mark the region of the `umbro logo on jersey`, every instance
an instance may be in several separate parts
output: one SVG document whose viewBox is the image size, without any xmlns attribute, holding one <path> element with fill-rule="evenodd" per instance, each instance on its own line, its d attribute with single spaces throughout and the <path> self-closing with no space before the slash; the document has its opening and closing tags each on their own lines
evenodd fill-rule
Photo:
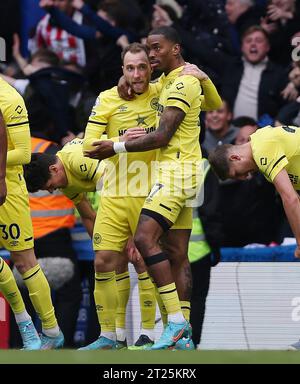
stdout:
<svg viewBox="0 0 300 384">
<path fill-rule="evenodd" d="M 124 105 L 122 105 L 118 107 L 118 111 L 121 112 L 126 112 L 128 109 L 128 107 Z"/>
</svg>

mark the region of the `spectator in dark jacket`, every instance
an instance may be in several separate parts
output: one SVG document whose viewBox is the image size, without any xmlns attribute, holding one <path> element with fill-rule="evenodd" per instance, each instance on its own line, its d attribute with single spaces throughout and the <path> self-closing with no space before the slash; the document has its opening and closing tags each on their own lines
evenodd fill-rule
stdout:
<svg viewBox="0 0 300 384">
<path fill-rule="evenodd" d="M 242 53 L 243 55 L 241 59 L 225 56 L 224 54 L 212 52 L 204 47 L 198 51 L 201 56 L 201 61 L 212 68 L 218 76 L 218 82 L 222 95 L 229 103 L 233 111 L 233 118 L 243 115 L 249 116 L 258 121 L 264 114 L 268 114 L 271 118 L 275 117 L 278 111 L 286 102 L 280 93 L 285 87 L 288 82 L 287 73 L 283 68 L 275 64 L 268 59 L 269 46 L 268 35 L 260 26 L 254 26 L 247 29 L 242 38 Z"/>
</svg>

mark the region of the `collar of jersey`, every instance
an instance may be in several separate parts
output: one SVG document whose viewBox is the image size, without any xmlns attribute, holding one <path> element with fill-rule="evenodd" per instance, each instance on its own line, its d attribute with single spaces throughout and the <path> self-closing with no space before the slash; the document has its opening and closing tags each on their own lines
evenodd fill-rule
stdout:
<svg viewBox="0 0 300 384">
<path fill-rule="evenodd" d="M 140 100 L 146 99 L 149 96 L 150 92 L 151 83 L 150 83 L 147 90 L 144 93 L 140 94 L 135 94 L 136 98 Z"/>
<path fill-rule="evenodd" d="M 169 80 L 175 78 L 178 76 L 178 72 L 179 73 L 183 70 L 184 66 L 179 66 L 181 67 L 176 68 L 170 72 L 167 76 L 166 75 L 164 80 L 166 80 L 164 81 Z"/>
</svg>

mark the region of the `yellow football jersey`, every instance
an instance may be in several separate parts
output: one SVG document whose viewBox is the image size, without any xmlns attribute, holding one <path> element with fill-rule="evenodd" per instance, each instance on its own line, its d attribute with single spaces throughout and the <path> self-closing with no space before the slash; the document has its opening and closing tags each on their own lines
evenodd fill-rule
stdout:
<svg viewBox="0 0 300 384">
<path fill-rule="evenodd" d="M 26 148 L 29 155 L 31 152 L 31 145 L 29 124 L 27 110 L 22 96 L 11 86 L 7 82 L 0 78 L 0 107 L 6 126 L 8 146 L 7 167 L 7 179 L 9 180 L 21 177 L 17 175 L 23 175 L 23 170 L 22 166 L 24 159 L 24 152 Z M 16 143 L 14 135 L 18 135 L 18 140 L 22 139 L 22 150 L 20 153 L 16 151 L 18 142 Z M 29 156 L 29 162 L 30 160 L 30 154 Z"/>
<path fill-rule="evenodd" d="M 86 157 L 83 156 L 82 146 L 83 140 L 79 139 L 75 139 L 65 145 L 62 150 L 58 151 L 57 155 L 62 162 L 65 170 L 68 182 L 68 186 L 66 188 L 62 188 L 61 191 L 77 205 L 81 200 L 84 192 L 91 192 L 96 190 L 98 182 L 103 175 L 105 167 L 104 162 Z"/>
<path fill-rule="evenodd" d="M 250 136 L 251 142 L 251 146 L 254 160 L 260 170 L 269 182 L 273 182 L 278 173 L 284 168 L 285 168 L 293 185 L 294 189 L 300 190 L 300 127 L 286 126 L 274 127 L 268 126 L 258 130 Z"/>
<path fill-rule="evenodd" d="M 163 75 L 160 80 L 163 85 L 158 104 L 157 117 L 157 127 L 159 124 L 160 117 L 166 107 L 178 107 L 186 113 L 185 118 L 177 129 L 167 146 L 160 149 L 159 157 L 159 161 L 174 162 L 198 162 L 201 158 L 201 153 L 199 141 L 200 127 L 200 122 L 199 118 L 201 102 L 201 85 L 197 78 L 188 75 L 180 76 L 179 75 L 183 68 L 182 66 L 170 72 L 167 76 Z"/>
<path fill-rule="evenodd" d="M 99 139 L 105 131 L 108 139 L 123 135 L 127 129 L 137 127 L 143 127 L 148 134 L 156 129 L 156 112 L 159 92 L 162 86 L 158 83 L 150 83 L 147 91 L 142 94 L 136 96 L 133 101 L 126 101 L 119 97 L 117 87 L 114 87 L 101 93 L 97 99 L 96 103 L 92 110 L 87 126 L 85 136 L 85 141 L 92 138 Z M 151 163 L 156 160 L 157 150 L 152 151 L 124 153 L 116 155 L 106 160 L 107 171 L 105 175 L 103 189 L 102 193 L 110 197 L 133 196 L 147 196 L 152 184 L 151 177 Z"/>
</svg>

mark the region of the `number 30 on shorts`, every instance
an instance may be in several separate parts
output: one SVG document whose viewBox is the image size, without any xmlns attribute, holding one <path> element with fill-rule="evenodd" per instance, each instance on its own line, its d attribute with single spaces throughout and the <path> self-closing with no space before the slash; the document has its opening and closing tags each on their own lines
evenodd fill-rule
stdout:
<svg viewBox="0 0 300 384">
<path fill-rule="evenodd" d="M 13 239 L 14 240 L 18 239 L 20 236 L 20 228 L 16 223 L 12 223 L 12 224 L 8 226 L 6 225 L 0 225 L 0 229 L 1 231 L 0 235 L 2 236 L 2 239 L 7 240 L 9 237 Z"/>
</svg>

